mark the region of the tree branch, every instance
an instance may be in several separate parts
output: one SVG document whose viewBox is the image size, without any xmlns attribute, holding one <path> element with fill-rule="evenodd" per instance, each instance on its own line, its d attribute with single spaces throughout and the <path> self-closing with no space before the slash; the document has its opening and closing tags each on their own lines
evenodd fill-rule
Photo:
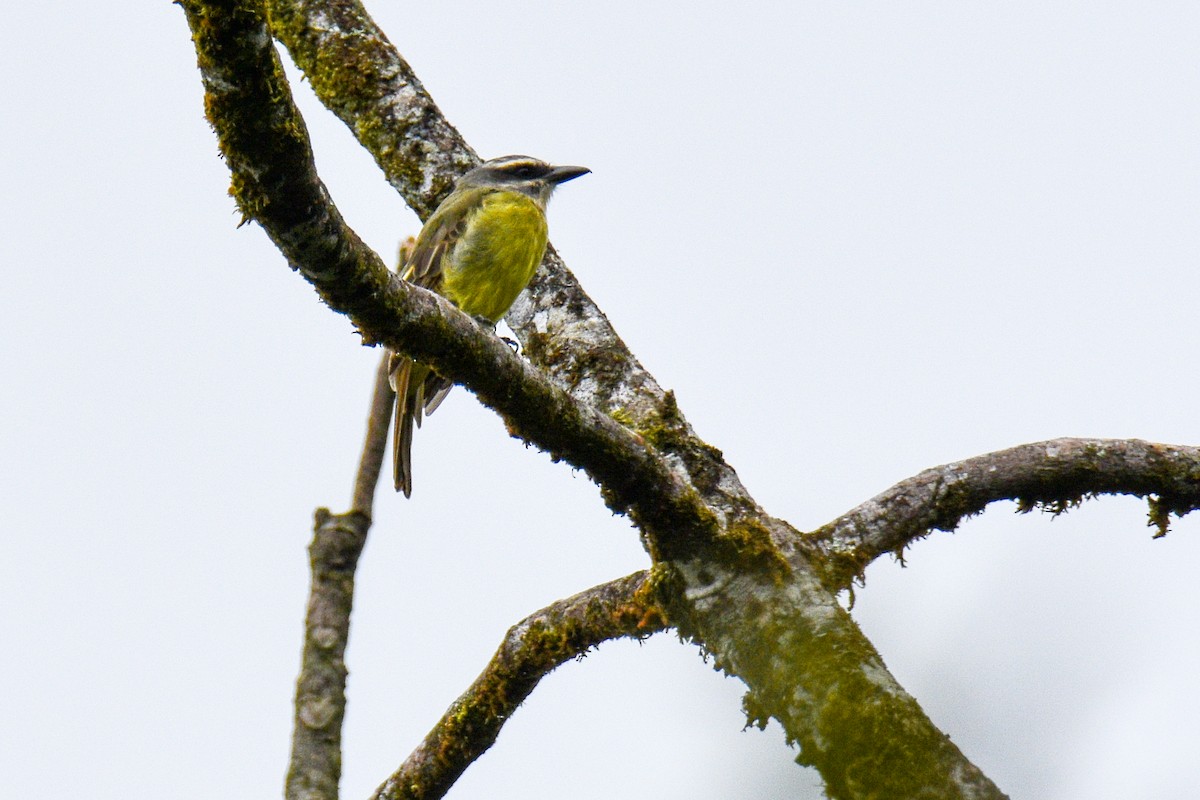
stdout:
<svg viewBox="0 0 1200 800">
<path fill-rule="evenodd" d="M 801 748 L 801 760 L 820 769 L 831 796 L 1000 796 L 997 790 L 931 725 L 829 594 L 827 568 L 811 566 L 820 539 L 800 543 L 791 527 L 762 513 L 717 451 L 697 438 L 673 401 L 642 369 L 567 271 L 551 255 L 527 299 L 517 306 L 509 320 L 526 342 L 527 352 L 571 397 L 558 392 L 437 298 L 399 284 L 341 221 L 311 167 L 302 123 L 294 112 L 255 4 L 186 1 L 208 91 L 209 112 L 234 175 L 234 194 L 247 217 L 259 220 L 292 264 L 303 272 L 331 306 L 351 316 L 368 342 L 399 347 L 477 392 L 482 400 L 505 414 L 514 432 L 591 473 L 614 509 L 630 512 L 661 568 L 660 597 L 681 629 L 711 651 L 721 667 L 744 678 L 750 689 L 746 702 L 752 721 L 775 716 Z M 334 96 L 372 83 L 376 66 L 392 88 L 365 94 L 366 104 L 343 103 L 343 115 L 418 208 L 426 212 L 472 157 L 409 73 L 397 73 L 398 58 L 355 3 L 294 4 L 297 14 L 280 31 L 338 32 L 329 62 L 302 65 L 318 89 Z M 395 125 L 409 146 L 425 137 L 427 153 L 389 159 L 387 125 Z M 1182 495 L 1165 491 L 1158 501 L 1160 519 L 1187 506 Z M 630 435 L 606 415 L 620 419 L 638 434 Z M 321 34 L 313 39 L 312 53 L 322 52 Z M 335 73 L 340 64 L 354 62 L 346 74 Z M 334 11 L 354 23 L 343 26 Z M 366 44 L 362 59 L 353 48 Z"/>
<path fill-rule="evenodd" d="M 464 770 L 494 743 L 501 728 L 546 674 L 561 664 L 610 639 L 626 636 L 644 638 L 667 627 L 664 611 L 654 601 L 651 574 L 643 571 L 593 588 L 538 611 L 512 627 L 485 670 L 462 696 L 457 699 L 404 764 L 377 789 L 372 800 L 433 799 L 442 797 L 459 778 Z"/>
<path fill-rule="evenodd" d="M 847 589 L 869 563 L 886 551 L 901 554 L 907 545 L 937 530 L 953 531 L 964 518 L 980 513 L 991 502 L 1014 499 L 1024 513 L 1040 506 L 1058 514 L 1098 494 L 1126 494 L 1150 498 L 1150 524 L 1158 529 L 1156 536 L 1166 535 L 1170 514 L 1181 516 L 1200 507 L 1200 448 L 1150 443 L 1140 440 L 1070 439 L 1066 438 L 1024 445 L 929 469 L 896 485 L 805 537 L 805 543 L 819 553 L 825 566 L 826 585 L 834 590 Z"/>
<path fill-rule="evenodd" d="M 233 175 L 233 192 L 245 215 L 259 222 L 295 268 L 314 284 L 330 306 L 350 316 L 368 341 L 403 349 L 475 391 L 485 403 L 503 412 L 515 433 L 584 469 L 600 484 L 607 503 L 633 517 L 663 574 L 659 597 L 681 630 L 709 649 L 721 667 L 743 678 L 750 688 L 746 705 L 753 721 L 775 716 L 801 748 L 801 761 L 818 767 L 832 796 L 1000 796 L 997 790 L 936 729 L 888 673 L 869 643 L 816 577 L 789 526 L 762 513 L 715 450 L 695 437 L 673 400 L 646 376 L 640 385 L 625 379 L 634 372 L 628 351 L 585 353 L 594 330 L 614 346 L 621 343 L 602 316 L 582 318 L 570 307 L 580 296 L 544 296 L 546 313 L 534 312 L 531 325 L 541 337 L 530 350 L 572 394 L 591 399 L 638 430 L 636 437 L 592 405 L 575 402 L 439 298 L 396 280 L 342 221 L 313 169 L 303 122 L 293 106 L 258 4 L 249 0 L 184 0 L 206 88 L 206 107 Z M 573 367 L 595 368 L 572 376 Z M 861 761 L 870 752 L 869 770 Z"/>
<path fill-rule="evenodd" d="M 266 0 L 272 33 L 284 44 L 322 102 L 349 127 L 368 152 L 373 155 L 389 181 L 423 220 L 428 217 L 451 189 L 455 178 L 480 162 L 478 156 L 442 114 L 417 76 L 358 2 L 343 0 Z"/>
<path fill-rule="evenodd" d="M 374 497 L 384 456 L 394 403 L 394 395 L 389 382 L 389 355 L 385 352 L 382 356 L 376 372 L 366 434 L 353 489 L 351 510 L 371 518 Z"/>
<path fill-rule="evenodd" d="M 475 153 L 444 117 L 413 71 L 357 0 L 267 0 L 273 30 L 310 82 L 320 101 L 343 121 L 375 159 L 388 180 L 423 219 L 428 216 L 461 173 L 479 161 Z M 585 408 L 597 408 L 613 414 L 651 441 L 705 498 L 706 503 L 720 518 L 762 513 L 719 452 L 699 439 L 683 417 L 673 399 L 639 363 L 551 246 L 540 270 L 505 319 L 521 340 L 527 357 Z"/>
<path fill-rule="evenodd" d="M 356 476 L 351 511 L 335 516 L 323 507 L 315 512 L 314 538 L 309 548 L 311 583 L 306 615 L 301 667 L 296 689 L 292 748 L 284 790 L 286 800 L 337 800 L 341 766 L 341 733 L 346 703 L 345 690 L 347 671 L 343 660 L 348 640 L 356 566 L 371 524 L 372 500 L 379 476 L 391 412 L 393 395 L 387 377 L 386 356 L 377 371 L 364 443 Z"/>
<path fill-rule="evenodd" d="M 347 672 L 344 661 L 354 589 L 354 572 L 370 526 L 369 518 L 355 511 L 335 516 L 323 507 L 315 512 L 314 538 L 309 548 L 311 585 L 306 617 L 301 669 L 296 688 L 292 749 L 285 784 L 285 797 L 289 800 L 337 800 L 341 766 L 341 734 L 346 702 L 345 687 Z"/>
<path fill-rule="evenodd" d="M 206 108 L 233 176 L 232 191 L 247 218 L 257 220 L 295 269 L 311 282 L 329 306 L 351 318 L 367 343 L 381 343 L 408 353 L 475 392 L 485 404 L 503 414 L 513 433 L 586 471 L 603 489 L 612 510 L 627 514 L 644 530 L 658 531 L 652 543 L 660 550 L 683 554 L 708 545 L 716 532 L 715 518 L 673 470 L 638 437 L 593 407 L 580 405 L 497 339 L 440 297 L 396 278 L 344 222 L 315 173 L 305 127 L 293 103 L 257 3 L 247 0 L 185 1 L 206 89 Z M 253 78 L 239 77 L 240 71 L 253 72 Z"/>
</svg>

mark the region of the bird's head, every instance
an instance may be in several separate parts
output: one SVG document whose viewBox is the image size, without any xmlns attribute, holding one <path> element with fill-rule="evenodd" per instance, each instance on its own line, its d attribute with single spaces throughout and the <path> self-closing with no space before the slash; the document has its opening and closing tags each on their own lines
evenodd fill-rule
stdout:
<svg viewBox="0 0 1200 800">
<path fill-rule="evenodd" d="M 591 172 L 588 168 L 577 166 L 555 166 L 531 157 L 520 155 L 510 155 L 489 160 L 464 174 L 456 185 L 456 189 L 483 188 L 503 189 L 528 195 L 544 208 L 556 185 Z"/>
</svg>

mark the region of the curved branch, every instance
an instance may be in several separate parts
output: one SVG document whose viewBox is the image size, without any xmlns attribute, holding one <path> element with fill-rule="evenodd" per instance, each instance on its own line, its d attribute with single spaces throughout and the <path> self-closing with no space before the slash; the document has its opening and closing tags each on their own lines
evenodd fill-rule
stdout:
<svg viewBox="0 0 1200 800">
<path fill-rule="evenodd" d="M 832 589 L 847 589 L 869 563 L 885 552 L 901 553 L 908 544 L 937 530 L 952 531 L 964 518 L 980 513 L 990 502 L 1016 500 L 1022 512 L 1043 506 L 1056 514 L 1098 494 L 1127 494 L 1151 498 L 1150 523 L 1158 529 L 1157 537 L 1166 534 L 1170 514 L 1181 516 L 1200 507 L 1200 448 L 1152 443 L 1140 440 L 1083 439 L 1064 438 L 1024 445 L 929 469 L 900 483 L 808 535 L 804 542 L 821 555 L 827 585 Z"/>
<path fill-rule="evenodd" d="M 442 797 L 467 767 L 493 744 L 502 726 L 546 674 L 564 662 L 581 656 L 604 641 L 625 636 L 644 638 L 667 627 L 664 611 L 654 601 L 651 574 L 644 571 L 595 587 L 536 612 L 512 627 L 489 664 L 468 690 L 455 701 L 424 740 L 397 771 L 376 790 L 373 800 L 432 799 Z"/>
</svg>

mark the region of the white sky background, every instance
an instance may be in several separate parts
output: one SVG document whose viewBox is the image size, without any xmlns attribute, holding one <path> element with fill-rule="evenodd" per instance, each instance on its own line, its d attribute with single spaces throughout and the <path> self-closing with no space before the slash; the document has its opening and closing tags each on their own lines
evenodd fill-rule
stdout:
<svg viewBox="0 0 1200 800">
<path fill-rule="evenodd" d="M 924 467 L 1026 442 L 1070 434 L 1200 443 L 1196 372 L 1200 178 L 1200 11 L 1196 3 L 373 3 L 372 11 L 454 124 L 485 157 L 518 151 L 595 170 L 561 189 L 551 208 L 552 241 L 628 343 L 769 511 L 811 529 Z M 5 288 L 0 297 L 0 437 L 6 529 L 1 567 L 0 770 L 12 798 L 83 790 L 89 798 L 262 798 L 281 792 L 307 582 L 305 550 L 314 506 L 346 507 L 377 353 L 361 347 L 348 322 L 322 306 L 254 225 L 237 230 L 182 11 L 169 3 L 14 5 L 0 30 Z M 1196 632 L 1200 625 L 1200 522 L 1186 518 L 1167 539 L 1151 542 L 1142 503 L 1107 497 L 1055 521 L 998 505 L 954 535 L 939 534 L 910 550 L 907 570 L 886 559 L 872 567 L 854 613 L 897 676 L 972 759 L 1015 798 L 1191 798 L 1200 780 Z M 343 796 L 362 799 L 397 765 L 488 659 L 509 624 L 556 599 L 647 565 L 632 528 L 606 511 L 589 480 L 508 438 L 498 420 L 459 389 L 417 436 L 413 500 L 380 491 L 373 534 L 363 558 L 352 635 Z M 664 634 L 644 644 L 614 643 L 548 677 L 450 798 L 817 798 L 814 775 L 793 765 L 778 730 L 741 732 L 740 684 L 711 671 L 691 648 Z M 297 85 L 323 177 L 349 223 L 387 258 L 418 223 L 342 126 Z"/>
</svg>

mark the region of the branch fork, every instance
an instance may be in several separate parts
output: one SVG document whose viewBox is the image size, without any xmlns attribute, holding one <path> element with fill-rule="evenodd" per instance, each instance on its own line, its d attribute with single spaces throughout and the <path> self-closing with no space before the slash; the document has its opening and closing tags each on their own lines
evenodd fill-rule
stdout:
<svg viewBox="0 0 1200 800">
<path fill-rule="evenodd" d="M 590 474 L 610 508 L 629 515 L 639 529 L 654 567 L 553 604 L 513 627 L 484 672 L 376 794 L 378 798 L 441 797 L 466 766 L 490 745 L 500 727 L 546 672 L 611 637 L 647 635 L 670 625 L 714 656 L 716 666 L 745 680 L 748 720 L 756 725 L 775 717 L 800 749 L 799 761 L 819 769 L 830 797 L 1004 797 L 928 719 L 835 599 L 871 561 L 935 530 L 948 530 L 998 498 L 1062 509 L 1093 493 L 1129 493 L 1152 498 L 1152 523 L 1159 525 L 1200 505 L 1200 450 L 1134 441 L 1064 440 L 1028 445 L 925 471 L 807 535 L 765 514 L 718 451 L 697 436 L 674 401 L 634 357 L 551 247 L 532 285 L 507 317 L 530 363 L 437 296 L 400 282 L 345 223 L 316 174 L 303 121 L 292 102 L 271 38 L 283 42 L 326 106 L 344 120 L 410 204 L 424 217 L 477 156 L 443 117 L 409 67 L 356 0 L 180 0 L 191 27 L 206 92 L 206 110 L 232 174 L 232 193 L 246 218 L 256 221 L 329 306 L 349 317 L 367 342 L 402 349 L 475 392 L 517 435 Z M 366 536 L 391 398 L 384 379 L 377 383 L 351 511 L 338 516 L 319 511 L 311 554 L 313 573 L 287 797 L 337 798 L 345 675 L 344 656 L 356 560 Z"/>
</svg>

